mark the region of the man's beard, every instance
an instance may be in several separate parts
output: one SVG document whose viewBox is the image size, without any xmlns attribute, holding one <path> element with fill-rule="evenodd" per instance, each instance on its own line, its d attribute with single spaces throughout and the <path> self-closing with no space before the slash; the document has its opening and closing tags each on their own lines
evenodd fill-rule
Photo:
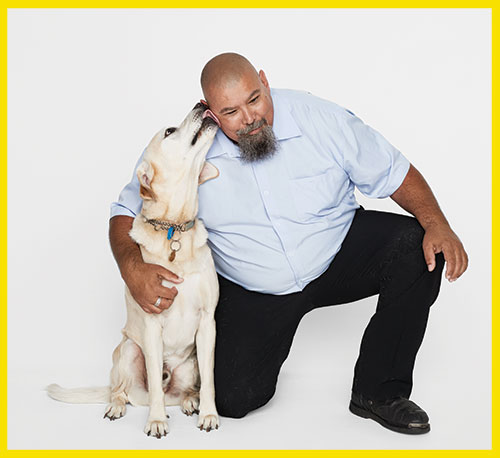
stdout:
<svg viewBox="0 0 500 458">
<path fill-rule="evenodd" d="M 267 123 L 265 119 L 253 123 L 245 128 L 237 131 L 238 137 L 238 146 L 240 150 L 242 159 L 246 162 L 253 162 L 266 159 L 272 156 L 278 149 L 278 142 L 271 127 Z M 261 130 L 252 136 L 248 133 L 262 126 Z"/>
</svg>

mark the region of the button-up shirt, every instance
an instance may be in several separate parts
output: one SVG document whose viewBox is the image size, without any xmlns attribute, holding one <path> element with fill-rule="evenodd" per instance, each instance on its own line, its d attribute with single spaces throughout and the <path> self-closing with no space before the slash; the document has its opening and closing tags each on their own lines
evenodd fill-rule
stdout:
<svg viewBox="0 0 500 458">
<path fill-rule="evenodd" d="M 355 185 L 365 196 L 380 198 L 390 196 L 402 183 L 409 169 L 409 161 L 379 133 L 365 124 L 349 110 L 305 92 L 271 89 L 274 108 L 273 130 L 278 142 L 278 150 L 271 158 L 249 163 L 241 160 L 239 148 L 219 129 L 206 159 L 219 169 L 220 176 L 199 186 L 199 216 L 208 230 L 208 241 L 219 274 L 249 290 L 273 294 L 285 294 L 299 291 L 326 270 L 341 247 L 359 205 L 354 196 Z M 139 184 L 134 172 L 134 179 L 122 190 L 118 201 L 111 204 L 111 216 L 120 215 L 134 216 L 141 211 L 142 202 L 139 196 Z"/>
</svg>

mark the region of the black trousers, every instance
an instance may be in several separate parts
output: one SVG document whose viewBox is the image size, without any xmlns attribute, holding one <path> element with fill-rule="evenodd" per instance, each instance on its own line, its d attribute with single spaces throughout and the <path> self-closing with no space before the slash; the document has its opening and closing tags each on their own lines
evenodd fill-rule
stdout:
<svg viewBox="0 0 500 458">
<path fill-rule="evenodd" d="M 409 398 L 412 387 L 412 373 L 417 352 L 423 339 L 430 307 L 436 299 L 439 291 L 444 260 L 440 253 L 437 257 L 437 265 L 433 272 L 428 272 L 422 249 L 424 231 L 415 218 L 396 214 L 359 209 L 340 250 L 327 270 L 302 291 L 286 295 L 271 295 L 249 291 L 219 276 L 220 286 L 220 297 L 215 316 L 217 329 L 215 360 L 215 384 L 217 410 L 223 416 L 239 418 L 268 402 L 274 394 L 280 369 L 288 354 L 299 322 L 306 313 L 318 307 L 341 304 L 379 294 L 377 308 L 364 333 L 354 374 L 353 391 L 379 401 L 400 395 Z"/>
</svg>

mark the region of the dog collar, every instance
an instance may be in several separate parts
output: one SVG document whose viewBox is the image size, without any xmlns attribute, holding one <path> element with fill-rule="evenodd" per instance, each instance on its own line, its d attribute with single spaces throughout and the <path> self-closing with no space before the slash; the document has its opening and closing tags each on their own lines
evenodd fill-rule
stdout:
<svg viewBox="0 0 500 458">
<path fill-rule="evenodd" d="M 173 223 L 169 221 L 165 221 L 154 219 L 149 219 L 142 215 L 145 222 L 150 224 L 154 226 L 155 231 L 163 230 L 167 230 L 167 238 L 170 242 L 170 246 L 171 252 L 169 257 L 169 261 L 172 262 L 175 260 L 176 254 L 181 248 L 180 237 L 180 233 L 175 239 L 173 236 L 175 231 L 181 232 L 185 232 L 192 228 L 195 224 L 195 220 L 192 220 L 185 223 L 179 224 Z"/>
<path fill-rule="evenodd" d="M 185 232 L 193 227 L 195 223 L 195 220 L 192 220 L 185 223 L 179 224 L 173 223 L 173 222 L 154 219 L 149 219 L 143 216 L 144 221 L 152 225 L 156 231 L 163 230 L 167 230 L 167 239 L 169 240 L 172 238 L 175 231 Z"/>
</svg>

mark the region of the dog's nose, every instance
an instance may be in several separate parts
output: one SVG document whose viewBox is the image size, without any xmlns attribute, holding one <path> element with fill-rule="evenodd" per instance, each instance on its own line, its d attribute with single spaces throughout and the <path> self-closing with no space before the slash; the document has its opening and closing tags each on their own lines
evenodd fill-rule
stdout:
<svg viewBox="0 0 500 458">
<path fill-rule="evenodd" d="M 193 111 L 194 109 L 207 108 L 205 105 L 200 102 L 199 102 L 194 106 Z"/>
</svg>

